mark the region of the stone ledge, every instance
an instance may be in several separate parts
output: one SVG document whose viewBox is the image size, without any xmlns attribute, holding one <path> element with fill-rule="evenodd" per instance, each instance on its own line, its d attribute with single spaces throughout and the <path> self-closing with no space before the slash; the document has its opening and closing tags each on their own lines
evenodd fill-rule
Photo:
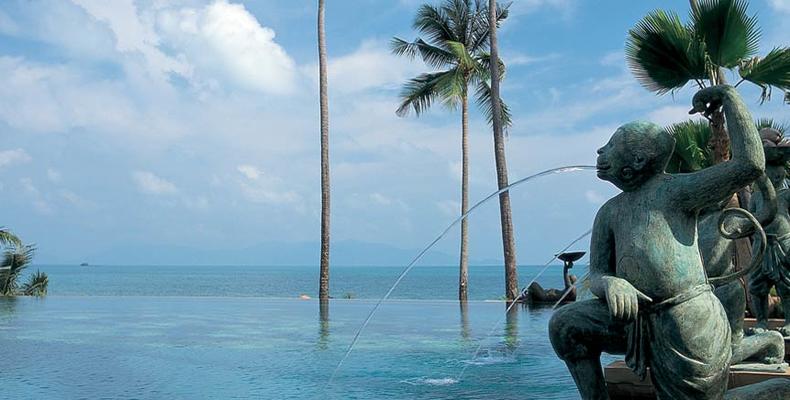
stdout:
<svg viewBox="0 0 790 400">
<path fill-rule="evenodd" d="M 604 372 L 607 386 L 611 399 L 616 400 L 620 399 L 655 400 L 655 395 L 654 390 L 649 375 L 649 370 L 645 381 L 640 381 L 638 377 L 627 367 L 624 361 L 616 361 L 611 363 L 604 368 Z M 776 378 L 785 378 L 790 379 L 790 370 L 783 372 L 763 372 L 741 371 L 730 371 L 728 388 L 732 389 Z"/>
</svg>

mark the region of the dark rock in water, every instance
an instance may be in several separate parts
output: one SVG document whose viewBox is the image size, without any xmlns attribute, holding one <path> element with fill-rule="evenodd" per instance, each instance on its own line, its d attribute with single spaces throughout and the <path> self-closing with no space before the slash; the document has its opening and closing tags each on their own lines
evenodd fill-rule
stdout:
<svg viewBox="0 0 790 400">
<path fill-rule="evenodd" d="M 790 379 L 777 378 L 750 385 L 745 386 L 728 391 L 725 396 L 725 400 L 785 400 L 790 399 Z"/>
</svg>

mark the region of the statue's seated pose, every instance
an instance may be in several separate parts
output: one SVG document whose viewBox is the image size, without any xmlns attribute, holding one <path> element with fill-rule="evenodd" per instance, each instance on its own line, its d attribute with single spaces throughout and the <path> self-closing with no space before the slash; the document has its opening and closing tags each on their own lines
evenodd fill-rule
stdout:
<svg viewBox="0 0 790 400">
<path fill-rule="evenodd" d="M 750 274 L 748 285 L 757 322 L 755 331 L 760 332 L 768 329 L 768 298 L 771 287 L 775 287 L 784 305 L 790 304 L 790 237 L 790 189 L 786 189 L 786 163 L 790 157 L 790 147 L 781 142 L 781 137 L 778 132 L 771 129 L 765 129 L 761 131 L 767 160 L 766 173 L 776 190 L 776 204 L 777 212 L 773 222 L 766 227 L 766 232 L 768 236 L 768 250 L 763 260 L 762 268 L 757 269 Z M 774 199 L 766 200 L 765 190 L 756 190 L 752 198 L 751 209 L 758 209 L 766 207 L 765 203 Z M 790 307 L 784 306 L 785 324 L 780 330 L 783 336 L 790 336 Z"/>
<path fill-rule="evenodd" d="M 664 171 L 674 147 L 673 137 L 653 123 L 630 123 L 619 128 L 605 146 L 598 150 L 598 177 L 616 184 L 623 192 L 607 202 L 598 212 L 594 224 L 591 245 L 590 277 L 592 291 L 599 298 L 570 304 L 556 311 L 549 324 L 551 342 L 556 352 L 566 363 L 583 399 L 607 399 L 608 395 L 600 363 L 600 352 L 626 354 L 626 363 L 643 378 L 649 366 L 659 399 L 721 399 L 727 387 L 727 374 L 731 356 L 729 324 L 724 310 L 708 284 L 697 243 L 697 214 L 703 208 L 717 204 L 761 175 L 764 167 L 764 156 L 760 139 L 746 108 L 735 90 L 727 85 L 702 89 L 694 98 L 694 111 L 709 114 L 723 105 L 731 141 L 732 159 L 695 173 L 668 175 Z"/>
</svg>

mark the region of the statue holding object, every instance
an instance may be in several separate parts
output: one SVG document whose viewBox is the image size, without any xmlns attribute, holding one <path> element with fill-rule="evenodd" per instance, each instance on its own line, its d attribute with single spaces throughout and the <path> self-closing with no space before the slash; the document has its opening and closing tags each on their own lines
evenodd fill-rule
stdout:
<svg viewBox="0 0 790 400">
<path fill-rule="evenodd" d="M 734 88 L 727 86 L 714 86 L 702 90 L 694 96 L 692 111 L 709 114 L 723 106 L 731 141 L 732 156 L 730 160 L 694 173 L 671 175 L 664 172 L 674 147 L 673 137 L 656 124 L 640 122 L 627 124 L 619 128 L 605 146 L 598 150 L 598 176 L 624 191 L 603 205 L 594 222 L 591 245 L 590 278 L 592 291 L 599 298 L 570 304 L 556 311 L 549 324 L 551 342 L 558 356 L 565 361 L 583 399 L 607 399 L 608 395 L 600 362 L 600 353 L 626 354 L 626 363 L 643 378 L 649 365 L 659 399 L 720 399 L 724 395 L 731 356 L 731 331 L 724 308 L 712 291 L 703 266 L 697 241 L 697 218 L 699 211 L 724 201 L 740 188 L 749 185 L 763 173 L 764 157 L 760 139 L 748 111 Z"/>
</svg>

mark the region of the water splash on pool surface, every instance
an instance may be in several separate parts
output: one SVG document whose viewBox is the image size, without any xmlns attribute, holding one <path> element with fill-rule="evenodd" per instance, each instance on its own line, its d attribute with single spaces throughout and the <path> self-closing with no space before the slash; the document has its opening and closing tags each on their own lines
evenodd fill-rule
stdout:
<svg viewBox="0 0 790 400">
<path fill-rule="evenodd" d="M 432 386 L 445 386 L 457 384 L 458 380 L 450 377 L 440 378 L 433 378 L 421 377 L 419 378 L 413 378 L 401 381 L 404 383 L 415 386 L 425 385 Z"/>
</svg>

